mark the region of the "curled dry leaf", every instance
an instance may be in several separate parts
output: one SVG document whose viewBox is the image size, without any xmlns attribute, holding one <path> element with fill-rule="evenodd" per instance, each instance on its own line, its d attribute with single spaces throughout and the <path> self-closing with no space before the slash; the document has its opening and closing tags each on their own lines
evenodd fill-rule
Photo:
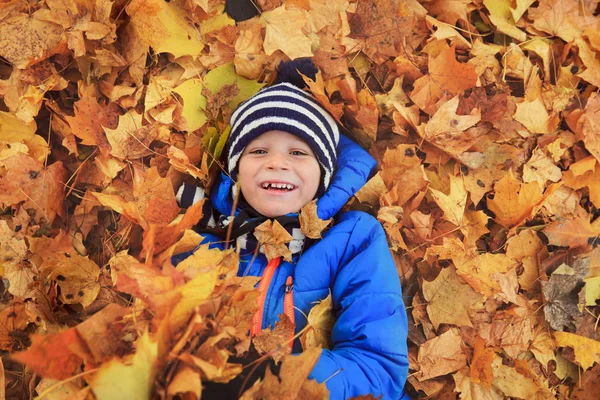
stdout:
<svg viewBox="0 0 600 400">
<path fill-rule="evenodd" d="M 317 347 L 328 349 L 331 349 L 330 342 L 331 331 L 335 323 L 335 316 L 333 312 L 333 306 L 331 293 L 312 308 L 308 316 L 308 329 L 304 332 L 300 338 L 304 350 Z"/>
<path fill-rule="evenodd" d="M 325 220 L 321 220 L 318 215 L 317 209 L 317 205 L 315 199 L 305 205 L 300 211 L 299 216 L 299 220 L 301 229 L 305 236 L 312 239 L 320 239 L 323 231 L 332 221 L 332 219 Z"/>
</svg>

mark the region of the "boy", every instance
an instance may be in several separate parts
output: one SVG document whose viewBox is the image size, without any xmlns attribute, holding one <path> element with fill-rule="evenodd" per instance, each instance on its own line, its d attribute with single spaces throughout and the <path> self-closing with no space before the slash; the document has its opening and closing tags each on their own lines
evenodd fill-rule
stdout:
<svg viewBox="0 0 600 400">
<path fill-rule="evenodd" d="M 285 82 L 263 89 L 240 105 L 231 117 L 232 130 L 227 145 L 227 172 L 213 188 L 210 207 L 214 208 L 214 213 L 209 212 L 201 222 L 212 232 L 229 232 L 231 242 L 240 252 L 239 275 L 259 276 L 259 310 L 253 319 L 252 336 L 275 323 L 283 312 L 296 324 L 296 333 L 306 326 L 306 318 L 311 308 L 331 292 L 336 320 L 331 333 L 331 349 L 325 349 L 309 377 L 326 384 L 334 400 L 369 394 L 389 399 L 409 398 L 402 392 L 408 371 L 406 339 L 407 324 L 398 275 L 381 225 L 371 215 L 356 211 L 338 213 L 342 206 L 363 186 L 376 163 L 359 145 L 341 135 L 333 118 L 304 90 Z M 252 231 L 268 218 L 277 220 L 294 238 L 288 245 L 293 262 L 278 258 L 268 261 Z M 320 219 L 335 217 L 335 223 L 323 233 L 323 238 L 308 245 L 299 227 L 297 211 L 315 198 Z M 214 247 L 226 248 L 225 235 L 206 234 L 203 243 L 212 243 Z M 187 197 L 199 199 L 199 189 L 190 190 L 186 185 L 177 195 L 184 204 Z M 241 192 L 234 217 L 229 217 L 237 192 L 236 179 Z M 293 345 L 293 352 L 303 351 L 297 339 Z M 176 263 L 190 254 L 175 257 Z"/>
</svg>

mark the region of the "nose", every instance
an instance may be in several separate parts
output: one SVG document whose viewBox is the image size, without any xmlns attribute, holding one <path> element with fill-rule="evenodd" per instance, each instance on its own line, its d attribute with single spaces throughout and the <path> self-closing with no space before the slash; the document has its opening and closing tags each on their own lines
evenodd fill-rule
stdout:
<svg viewBox="0 0 600 400">
<path fill-rule="evenodd" d="M 266 163 L 266 168 L 272 170 L 287 170 L 290 168 L 289 161 L 286 156 L 277 152 L 271 152 Z"/>
</svg>

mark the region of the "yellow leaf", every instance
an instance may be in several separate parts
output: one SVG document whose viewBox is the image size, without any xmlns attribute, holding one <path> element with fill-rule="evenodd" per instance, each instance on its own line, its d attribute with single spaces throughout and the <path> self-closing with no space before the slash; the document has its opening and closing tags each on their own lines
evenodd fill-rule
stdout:
<svg viewBox="0 0 600 400">
<path fill-rule="evenodd" d="M 513 17 L 510 0 L 484 0 L 484 4 L 490 13 L 489 17 L 492 23 L 496 26 L 499 31 L 520 41 L 525 41 L 527 37 L 526 33 L 518 29 L 515 25 L 515 21 Z"/>
<path fill-rule="evenodd" d="M 114 359 L 101 365 L 100 369 L 89 382 L 96 399 L 101 400 L 146 400 L 151 398 L 152 389 L 154 384 L 156 361 L 157 363 L 157 344 L 151 340 L 147 331 L 136 342 L 136 351 L 131 360 L 131 363 L 127 363 Z"/>
<path fill-rule="evenodd" d="M 596 276 L 598 277 L 584 278 L 585 284 L 585 297 L 587 306 L 596 306 L 596 300 L 600 299 L 600 276 Z"/>
<path fill-rule="evenodd" d="M 311 308 L 308 317 L 308 323 L 309 327 L 300 338 L 304 350 L 317 347 L 328 349 L 330 348 L 330 337 L 331 331 L 335 322 L 335 318 L 333 312 L 333 306 L 331 292 L 327 297 Z"/>
<path fill-rule="evenodd" d="M 228 103 L 228 107 L 233 110 L 243 101 L 248 99 L 265 85 L 254 80 L 247 79 L 236 74 L 236 73 L 233 63 L 228 63 L 215 68 L 208 72 L 204 78 L 204 86 L 214 94 L 219 93 L 225 85 L 231 85 L 235 83 L 239 91 L 235 97 Z"/>
<path fill-rule="evenodd" d="M 308 20 L 306 15 L 306 11 L 298 8 L 286 9 L 285 4 L 275 9 L 262 13 L 261 18 L 266 28 L 264 44 L 265 54 L 272 55 L 275 51 L 280 50 L 284 53 L 291 59 L 314 56 L 311 47 L 313 42 L 301 31 Z"/>
<path fill-rule="evenodd" d="M 130 18 L 129 22 L 145 45 L 152 47 L 155 53 L 170 53 L 177 57 L 188 55 L 198 56 L 204 47 L 200 33 L 189 21 L 184 10 L 178 6 L 176 2 L 167 2 L 160 0 L 133 0 L 126 6 L 126 11 Z"/>
<path fill-rule="evenodd" d="M 592 339 L 571 333 L 558 331 L 553 332 L 553 333 L 557 346 L 562 347 L 569 347 L 573 348 L 575 355 L 575 361 L 585 370 L 589 369 L 596 362 L 600 362 L 600 342 Z"/>
<path fill-rule="evenodd" d="M 430 188 L 432 196 L 440 208 L 444 211 L 444 215 L 447 220 L 458 226 L 462 224 L 467 198 L 467 194 L 462 177 L 457 177 L 450 175 L 450 193 L 447 195 L 440 191 Z"/>
<path fill-rule="evenodd" d="M 189 79 L 174 89 L 172 90 L 181 96 L 183 101 L 183 108 L 182 115 L 185 119 L 187 124 L 186 128 L 188 132 L 192 132 L 198 129 L 204 125 L 208 119 L 204 111 L 207 105 L 207 99 L 201 94 L 203 86 L 201 79 Z"/>
<path fill-rule="evenodd" d="M 0 146 L 3 144 L 9 144 L 13 147 L 17 147 L 17 143 L 25 145 L 25 152 L 37 160 L 43 163 L 49 152 L 48 143 L 40 136 L 35 134 L 37 128 L 35 121 L 27 124 L 10 113 L 4 112 L 0 112 Z M 7 154 L 3 155 L 4 151 L 0 151 L 0 161 L 11 156 Z"/>
</svg>

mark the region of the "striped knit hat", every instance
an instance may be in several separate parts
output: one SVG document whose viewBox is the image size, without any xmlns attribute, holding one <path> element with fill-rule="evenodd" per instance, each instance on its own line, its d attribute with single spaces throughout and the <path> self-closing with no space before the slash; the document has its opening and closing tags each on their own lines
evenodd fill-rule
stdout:
<svg viewBox="0 0 600 400">
<path fill-rule="evenodd" d="M 237 176 L 237 168 L 239 160 L 246 146 L 253 140 L 262 134 L 272 130 L 278 130 L 290 133 L 304 140 L 312 149 L 323 171 L 321 184 L 318 193 L 323 193 L 328 187 L 337 162 L 336 148 L 339 141 L 339 129 L 336 122 L 328 112 L 319 104 L 315 98 L 303 90 L 287 82 L 283 82 L 263 89 L 239 106 L 232 115 L 230 121 L 232 127 L 227 146 L 228 173 L 235 180 Z"/>
</svg>

